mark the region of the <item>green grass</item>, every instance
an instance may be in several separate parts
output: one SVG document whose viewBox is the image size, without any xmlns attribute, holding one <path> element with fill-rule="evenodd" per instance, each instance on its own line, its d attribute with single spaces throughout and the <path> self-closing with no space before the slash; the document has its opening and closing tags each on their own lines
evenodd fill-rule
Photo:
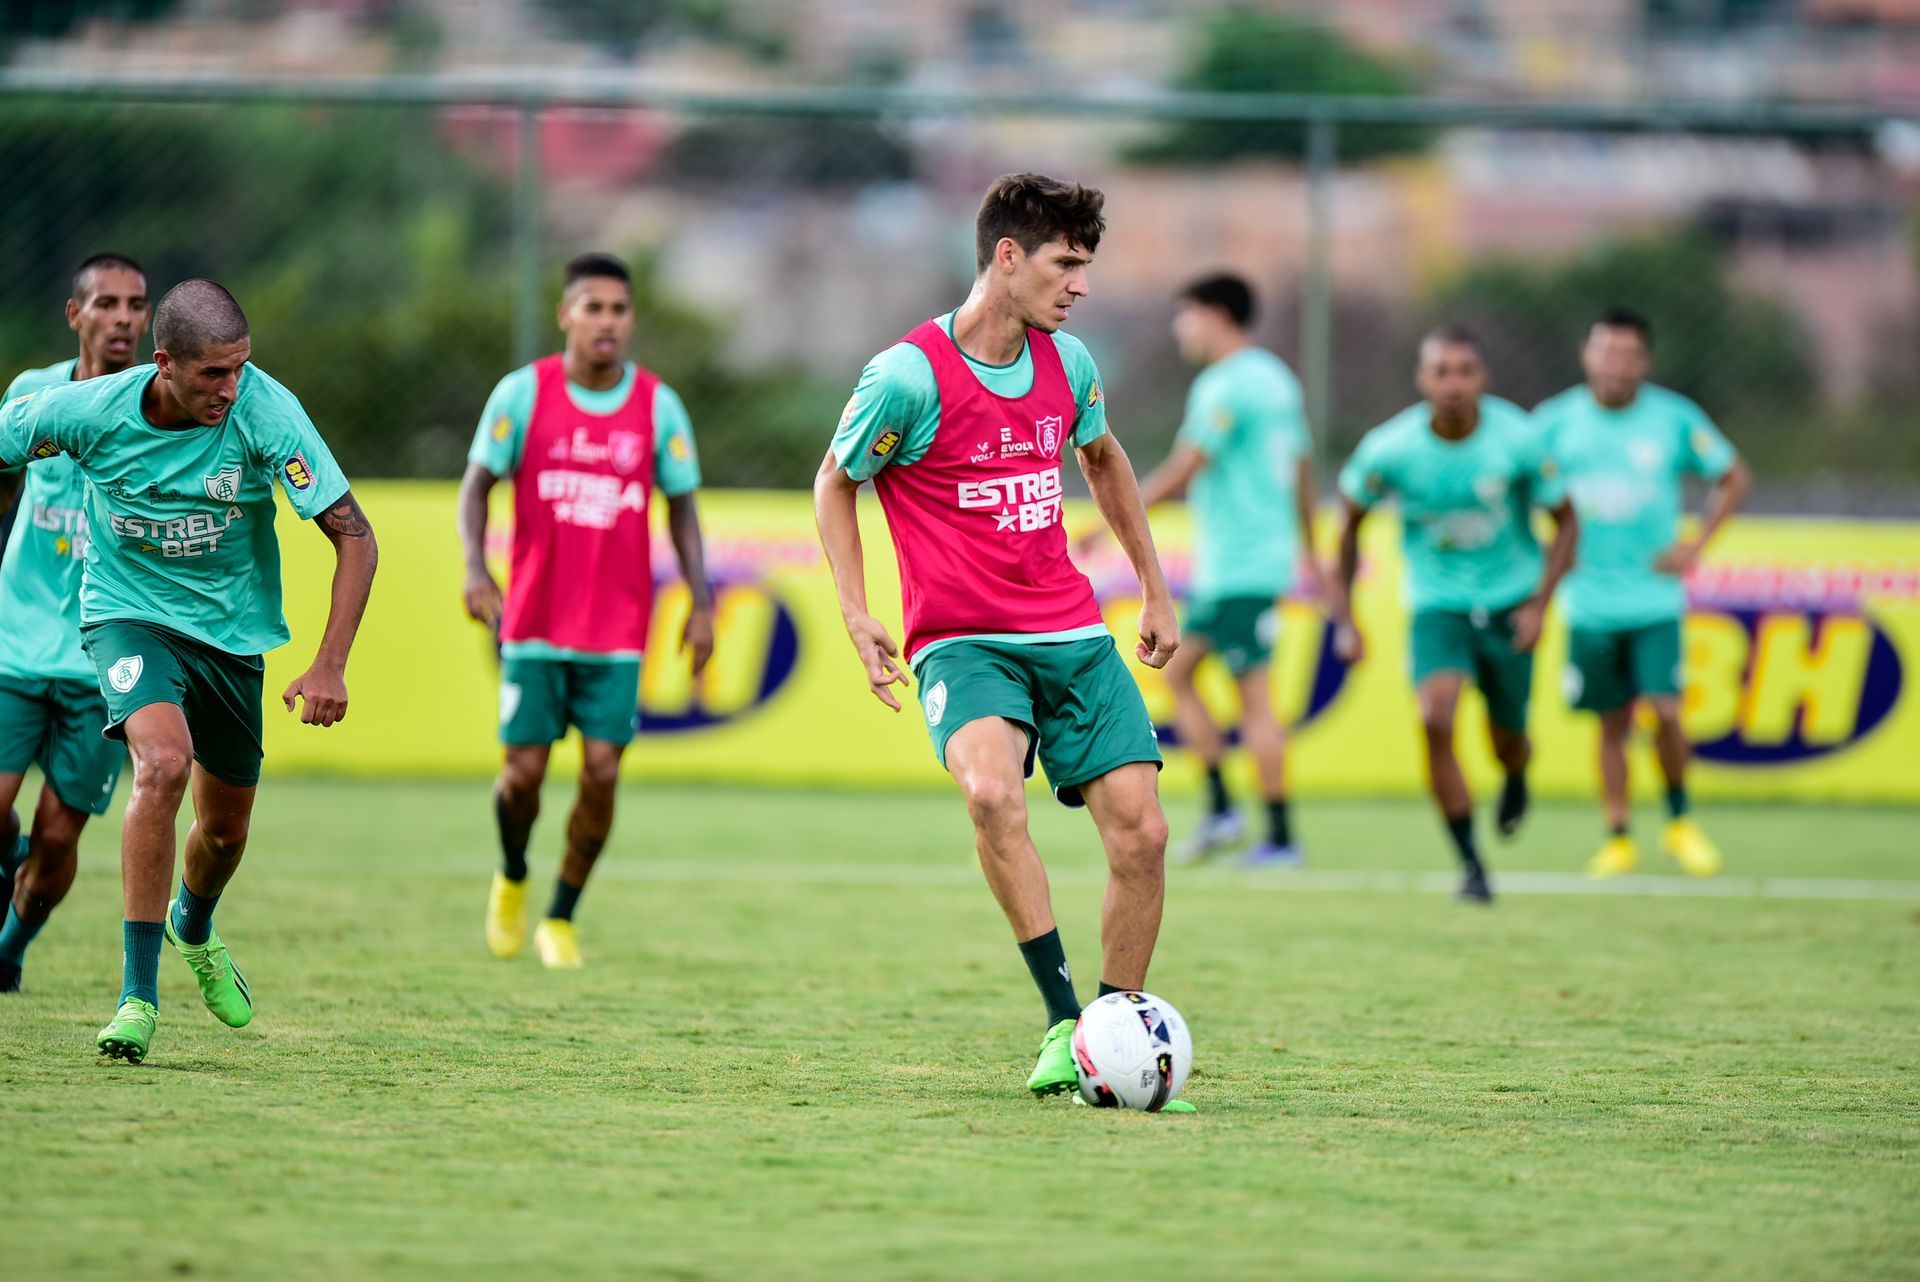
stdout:
<svg viewBox="0 0 1920 1282">
<path fill-rule="evenodd" d="M 118 882 L 110 823 L 88 835 L 81 882 L 30 953 L 25 995 L 0 1001 L 0 1273 L 7 1277 L 908 1279 L 1051 1278 L 1874 1278 L 1920 1274 L 1920 870 L 1910 811 L 1720 808 L 1705 817 L 1730 852 L 1733 896 L 1510 894 L 1490 913 L 1461 908 L 1399 876 L 1338 890 L 1334 872 L 1445 872 L 1442 835 L 1418 805 L 1305 803 L 1297 816 L 1320 873 L 1304 880 L 1176 869 L 1152 987 L 1181 1005 L 1197 1037 L 1193 1118 L 1117 1115 L 1023 1097 L 1041 1013 L 1005 927 L 973 868 L 963 815 L 949 797 L 633 789 L 580 921 L 589 969 L 567 975 L 486 955 L 479 922 L 492 846 L 484 785 L 268 781 L 250 856 L 219 917 L 260 1003 L 256 1023 L 236 1034 L 210 1020 L 177 959 L 162 960 L 162 1020 L 151 1060 L 139 1069 L 96 1062 L 91 1042 L 118 989 Z M 1085 818 L 1036 804 L 1036 831 L 1055 868 L 1062 929 L 1086 987 L 1095 977 L 1098 855 Z M 1597 828 L 1588 808 L 1547 808 L 1495 870 L 1575 871 Z M 1776 878 L 1867 879 L 1885 899 L 1805 899 Z M 536 842 L 536 880 L 550 878 L 565 795 L 556 786 Z"/>
</svg>

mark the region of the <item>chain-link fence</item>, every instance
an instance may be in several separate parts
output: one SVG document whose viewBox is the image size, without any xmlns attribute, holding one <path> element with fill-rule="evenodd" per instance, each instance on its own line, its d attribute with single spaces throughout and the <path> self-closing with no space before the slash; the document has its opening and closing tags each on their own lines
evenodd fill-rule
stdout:
<svg viewBox="0 0 1920 1282">
<path fill-rule="evenodd" d="M 1114 424 L 1143 464 L 1165 451 L 1189 380 L 1167 333 L 1173 292 L 1199 272 L 1232 267 L 1261 290 L 1260 335 L 1302 372 L 1326 462 L 1342 458 L 1361 432 L 1411 401 L 1412 354 L 1421 329 L 1442 318 L 1464 320 L 1484 335 L 1498 392 L 1529 405 L 1578 379 L 1576 351 L 1590 317 L 1609 304 L 1633 305 L 1654 320 L 1658 379 L 1700 400 L 1756 464 L 1759 504 L 1779 511 L 1920 511 L 1920 125 L 1844 115 L 1609 114 L 1400 101 L 1166 97 L 1106 102 L 933 100 L 876 92 L 729 100 L 458 86 L 430 80 L 317 85 L 54 84 L 0 76 L 0 171 L 10 175 L 0 236 L 0 369 L 17 370 L 72 354 L 60 311 L 74 263 L 107 248 L 142 260 L 156 292 L 190 274 L 228 282 L 253 318 L 256 359 L 301 395 L 353 475 L 456 475 L 488 391 L 505 370 L 557 344 L 552 319 L 560 263 L 586 247 L 622 252 L 636 265 L 637 358 L 657 369 L 690 404 L 710 485 L 806 484 L 864 360 L 918 321 L 961 301 L 972 273 L 971 218 L 980 192 L 997 173 L 1032 168 L 1095 183 L 1108 193 L 1109 229 L 1073 327 L 1102 365 Z"/>
</svg>

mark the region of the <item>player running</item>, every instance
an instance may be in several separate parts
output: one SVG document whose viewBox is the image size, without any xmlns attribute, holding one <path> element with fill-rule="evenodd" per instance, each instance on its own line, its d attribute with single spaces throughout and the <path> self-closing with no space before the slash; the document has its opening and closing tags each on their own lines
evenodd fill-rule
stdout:
<svg viewBox="0 0 1920 1282">
<path fill-rule="evenodd" d="M 1689 746 L 1681 721 L 1681 622 L 1686 605 L 1684 584 L 1709 540 L 1741 505 L 1750 483 L 1746 467 L 1706 414 L 1687 398 L 1645 381 L 1651 365 L 1651 329 L 1645 318 L 1628 309 L 1611 309 L 1594 322 L 1580 355 L 1587 382 L 1546 401 L 1534 411 L 1546 447 L 1560 465 L 1582 528 L 1580 561 L 1566 580 L 1563 602 L 1570 630 L 1566 687 L 1572 705 L 1599 715 L 1598 763 L 1609 835 L 1587 867 L 1596 878 L 1632 872 L 1639 854 L 1630 833 L 1627 748 L 1635 699 L 1645 699 L 1656 719 L 1655 747 L 1665 781 L 1668 818 L 1661 845 L 1686 873 L 1704 878 L 1720 871 L 1722 855 L 1690 816 L 1686 786 Z M 1691 539 L 1679 538 L 1683 478 L 1691 473 L 1712 483 L 1699 533 Z"/>
<path fill-rule="evenodd" d="M 0 929 L 0 992 L 19 991 L 26 949 L 71 887 L 77 868 L 77 842 L 89 817 L 107 811 L 126 756 L 124 746 L 101 735 L 109 714 L 80 635 L 80 586 L 87 539 L 85 484 L 72 460 L 57 456 L 0 476 L 0 508 L 9 507 L 18 492 L 23 510 L 0 563 L 0 621 L 8 640 L 0 649 L 0 888 L 6 901 Z M 73 278 L 65 317 L 79 339 L 79 357 L 20 374 L 6 390 L 4 404 L 44 388 L 120 372 L 132 366 L 151 317 L 144 270 L 121 254 L 98 254 L 81 263 Z M 28 765 L 37 763 L 45 776 L 28 834 L 14 809 Z"/>
<path fill-rule="evenodd" d="M 1272 707 L 1269 667 L 1279 634 L 1279 599 L 1293 587 L 1297 567 L 1305 566 L 1312 595 L 1319 595 L 1312 529 L 1315 490 L 1310 442 L 1298 380 L 1278 356 L 1251 341 L 1254 294 L 1242 277 L 1223 274 L 1196 280 L 1181 293 L 1172 325 L 1182 356 L 1205 367 L 1191 386 L 1173 454 L 1141 482 L 1142 503 L 1148 508 L 1185 495 L 1193 514 L 1195 553 L 1182 646 L 1165 670 L 1175 697 L 1175 725 L 1206 770 L 1208 813 L 1199 830 L 1175 850 L 1176 862 L 1190 862 L 1241 841 L 1245 827 L 1227 792 L 1222 772 L 1226 743 L 1195 687 L 1195 672 L 1208 654 L 1219 654 L 1239 687 L 1241 743 L 1254 760 L 1267 813 L 1267 832 L 1247 856 L 1248 867 L 1299 863 L 1291 832 L 1287 797 L 1285 732 Z"/>
<path fill-rule="evenodd" d="M 964 304 L 923 324 L 867 364 L 814 484 L 816 517 L 849 634 L 877 699 L 898 710 L 893 683 L 906 684 L 893 638 L 868 609 L 855 499 L 859 485 L 873 480 L 898 552 L 907 652 L 936 756 L 959 785 L 974 825 L 978 857 L 1044 1001 L 1048 1028 L 1027 1087 L 1040 1096 L 1069 1091 L 1076 1085 L 1070 1038 L 1080 1007 L 1050 904 L 1047 874 L 1029 834 L 1024 785 L 1037 756 L 1061 802 L 1090 809 L 1111 869 L 1102 916 L 1102 993 L 1142 988 L 1161 921 L 1166 827 L 1156 791 L 1160 756 L 1151 721 L 1084 576 L 1073 567 L 1061 521 L 1061 457 L 1071 444 L 1099 508 L 1134 567 L 1144 596 L 1137 655 L 1162 668 L 1178 646 L 1176 621 L 1126 454 L 1107 430 L 1097 371 L 1081 343 L 1058 332 L 1074 303 L 1088 294 L 1087 269 L 1105 227 L 1099 191 L 1033 174 L 1002 176 L 987 192 L 976 219 L 977 278 Z"/>
<path fill-rule="evenodd" d="M 0 409 L 0 467 L 67 454 L 85 479 L 89 540 L 80 606 L 83 642 L 107 705 L 106 734 L 126 741 L 135 775 L 123 823 L 123 988 L 118 1012 L 96 1038 L 102 1054 L 138 1063 L 148 1055 L 158 1014 L 157 971 L 162 942 L 171 942 L 192 968 L 208 1010 L 233 1028 L 249 1023 L 253 1010 L 249 987 L 211 925 L 215 907 L 244 854 L 261 762 L 262 653 L 289 640 L 282 610 L 273 485 L 279 484 L 302 519 L 315 519 L 337 553 L 328 620 L 313 663 L 281 695 L 290 712 L 302 698 L 301 722 L 330 727 L 347 713 L 345 666 L 378 560 L 372 531 L 323 441 L 294 395 L 250 362 L 249 327 L 235 299 L 214 281 L 188 280 L 167 293 L 154 312 L 155 362 L 91 380 L 43 389 Z M 167 901 L 174 865 L 176 816 L 190 788 L 194 811 L 179 894 Z"/>
<path fill-rule="evenodd" d="M 489 948 L 502 959 L 518 955 L 526 940 L 526 853 L 553 744 L 576 725 L 583 739 L 582 769 L 552 900 L 534 935 L 538 954 L 546 967 L 578 968 L 582 963 L 573 921 L 579 897 L 611 830 L 620 760 L 633 735 L 642 662 L 652 611 L 649 511 L 654 488 L 667 495 L 669 533 L 692 599 L 681 642 L 697 675 L 712 655 L 713 616 L 695 500 L 700 474 L 689 418 L 679 397 L 659 378 L 625 358 L 634 323 L 629 272 L 619 259 L 588 253 L 569 262 L 558 317 L 566 349 L 506 375 L 488 398 L 460 490 L 459 529 L 467 564 L 464 598 L 470 616 L 498 630 L 502 652 L 500 731 L 505 760 L 493 794 L 503 862 L 491 883 L 485 927 Z M 514 479 L 514 526 L 508 590 L 503 598 L 484 557 L 489 493 L 504 478 Z"/>
<path fill-rule="evenodd" d="M 1506 774 L 1496 816 L 1503 837 L 1515 833 L 1528 807 L 1525 773 L 1532 753 L 1526 730 L 1533 655 L 1547 603 L 1573 560 L 1578 524 L 1550 461 L 1523 411 L 1485 393 L 1487 373 L 1477 341 L 1464 329 L 1448 326 L 1427 334 L 1420 347 L 1416 382 L 1425 400 L 1368 432 L 1338 478 L 1344 506 L 1333 604 L 1338 654 L 1350 664 L 1363 657 L 1363 640 L 1353 621 L 1351 596 L 1361 523 L 1372 506 L 1392 495 L 1400 504 L 1406 565 L 1405 594 L 1411 614 L 1411 664 L 1423 725 L 1430 786 L 1464 869 L 1459 895 L 1464 900 L 1491 903 L 1492 893 L 1472 828 L 1472 801 L 1454 746 L 1455 711 L 1462 688 L 1471 679 L 1485 696 L 1493 752 Z M 1549 508 L 1558 527 L 1544 560 L 1530 524 L 1533 507 Z"/>
</svg>

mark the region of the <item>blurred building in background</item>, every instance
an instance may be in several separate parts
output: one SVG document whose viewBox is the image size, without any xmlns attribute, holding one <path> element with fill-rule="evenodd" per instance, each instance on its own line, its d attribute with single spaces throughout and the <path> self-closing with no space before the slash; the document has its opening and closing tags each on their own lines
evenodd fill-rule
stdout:
<svg viewBox="0 0 1920 1282">
<path fill-rule="evenodd" d="M 641 355 L 687 394 L 714 482 L 748 485 L 804 484 L 865 357 L 965 292 L 974 201 L 996 173 L 1040 168 L 1108 190 L 1110 229 L 1074 327 L 1103 364 L 1118 429 L 1148 459 L 1170 439 L 1187 379 L 1166 337 L 1170 294 L 1195 273 L 1233 266 L 1262 286 L 1264 335 L 1306 374 L 1329 457 L 1408 401 L 1416 335 L 1440 316 L 1465 319 L 1486 334 L 1500 391 L 1528 404 L 1576 380 L 1575 347 L 1592 312 L 1618 301 L 1654 316 L 1661 378 L 1703 402 L 1756 461 L 1763 505 L 1786 510 L 1920 512 L 1920 0 L 1588 0 L 1358 0 L 1338 6 L 964 0 L 281 0 L 105 0 L 6 7 L 0 165 L 36 179 L 12 189 L 0 231 L 0 364 L 12 370 L 68 354 L 58 312 L 71 262 L 109 246 L 147 261 L 157 287 L 190 273 L 227 279 L 255 317 L 261 362 L 301 389 L 357 474 L 452 475 L 489 387 L 545 330 L 560 260 L 589 245 L 623 251 L 639 264 Z M 1166 92 L 1300 95 L 1268 110 L 1201 119 Z M 1341 102 L 1312 161 L 1306 100 Z M 211 102 L 206 88 L 238 84 L 263 91 Z"/>
</svg>

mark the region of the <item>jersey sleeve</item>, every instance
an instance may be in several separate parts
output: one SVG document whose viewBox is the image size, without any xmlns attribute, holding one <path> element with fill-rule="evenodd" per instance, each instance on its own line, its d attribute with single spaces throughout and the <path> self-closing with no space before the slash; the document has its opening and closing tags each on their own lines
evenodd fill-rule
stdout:
<svg viewBox="0 0 1920 1282">
<path fill-rule="evenodd" d="M 919 349 L 908 343 L 899 343 L 870 360 L 844 410 L 831 445 L 836 462 L 853 481 L 869 481 L 888 465 L 913 463 L 929 449 L 938 425 L 938 388 L 930 363 Z"/>
<path fill-rule="evenodd" d="M 63 423 L 61 414 L 48 412 L 52 388 L 10 397 L 0 407 L 0 462 L 10 470 L 63 453 L 74 453 L 78 447 L 77 436 L 71 416 Z"/>
<path fill-rule="evenodd" d="M 1341 470 L 1338 480 L 1339 491 L 1347 499 L 1363 509 L 1369 509 L 1390 494 L 1393 488 L 1385 435 L 1381 429 L 1376 428 L 1365 436 Z"/>
<path fill-rule="evenodd" d="M 531 366 L 513 371 L 500 380 L 487 401 L 468 454 L 469 463 L 481 466 L 498 478 L 510 478 L 519 467 L 535 398 L 535 377 Z"/>
<path fill-rule="evenodd" d="M 1683 400 L 1681 419 L 1683 438 L 1678 456 L 1682 471 L 1716 481 L 1726 474 L 1738 459 L 1737 452 L 1704 411 L 1694 403 Z"/>
<path fill-rule="evenodd" d="M 1549 509 L 1558 508 L 1567 498 L 1567 487 L 1562 467 L 1551 440 L 1533 429 L 1532 423 L 1523 418 L 1517 424 L 1516 435 L 1522 444 L 1533 501 L 1536 506 Z"/>
<path fill-rule="evenodd" d="M 247 421 L 259 461 L 271 470 L 298 516 L 309 521 L 341 498 L 350 487 L 320 433 L 294 394 L 255 369 L 251 371 L 264 384 L 245 406 Z"/>
<path fill-rule="evenodd" d="M 1071 335 L 1056 333 L 1054 341 L 1075 398 L 1076 411 L 1073 429 L 1070 435 L 1072 445 L 1077 448 L 1084 447 L 1107 432 L 1106 404 L 1097 366 L 1083 343 Z"/>
<path fill-rule="evenodd" d="M 654 394 L 655 484 L 660 492 L 670 498 L 682 496 L 698 489 L 703 481 L 689 415 L 680 397 L 666 383 L 659 383 Z"/>
<path fill-rule="evenodd" d="M 1195 378 L 1189 390 L 1183 419 L 1176 435 L 1177 442 L 1191 447 L 1209 456 L 1217 455 L 1232 435 L 1236 422 L 1234 408 L 1223 381 L 1208 376 L 1211 371 L 1205 371 Z"/>
</svg>

